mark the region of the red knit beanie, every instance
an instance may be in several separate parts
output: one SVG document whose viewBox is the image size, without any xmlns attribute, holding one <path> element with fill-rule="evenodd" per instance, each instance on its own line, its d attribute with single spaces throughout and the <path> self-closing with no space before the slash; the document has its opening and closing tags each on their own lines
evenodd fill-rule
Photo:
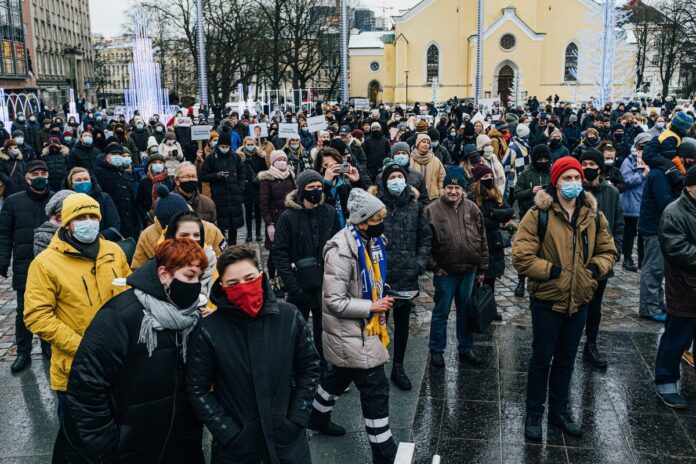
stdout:
<svg viewBox="0 0 696 464">
<path fill-rule="evenodd" d="M 571 156 L 564 156 L 553 163 L 551 171 L 551 186 L 555 188 L 558 178 L 566 171 L 570 169 L 576 169 L 580 174 L 583 181 L 584 181 L 584 173 L 580 162 Z"/>
</svg>

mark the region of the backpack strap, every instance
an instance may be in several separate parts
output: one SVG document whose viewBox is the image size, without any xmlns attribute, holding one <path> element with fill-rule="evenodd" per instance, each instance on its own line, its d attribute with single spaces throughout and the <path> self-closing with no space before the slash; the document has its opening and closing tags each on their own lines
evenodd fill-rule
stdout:
<svg viewBox="0 0 696 464">
<path fill-rule="evenodd" d="M 544 240 L 548 226 L 548 211 L 534 206 L 533 208 L 537 209 L 538 213 L 537 226 L 537 235 L 539 239 L 540 247 Z"/>
</svg>

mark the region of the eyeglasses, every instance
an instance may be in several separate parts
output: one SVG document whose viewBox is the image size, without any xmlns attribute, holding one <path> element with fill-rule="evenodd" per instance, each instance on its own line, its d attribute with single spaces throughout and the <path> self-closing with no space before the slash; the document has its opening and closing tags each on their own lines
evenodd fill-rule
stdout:
<svg viewBox="0 0 696 464">
<path fill-rule="evenodd" d="M 197 176 L 185 176 L 183 177 L 179 177 L 177 178 L 181 181 L 196 181 L 198 180 Z"/>
</svg>

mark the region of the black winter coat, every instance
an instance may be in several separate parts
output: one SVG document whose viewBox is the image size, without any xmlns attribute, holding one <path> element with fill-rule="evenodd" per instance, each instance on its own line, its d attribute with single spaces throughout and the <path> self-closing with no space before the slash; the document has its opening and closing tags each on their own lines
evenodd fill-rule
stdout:
<svg viewBox="0 0 696 464">
<path fill-rule="evenodd" d="M 271 251 L 272 243 L 268 234 L 268 225 L 275 225 L 282 213 L 286 208 L 285 200 L 288 194 L 294 190 L 295 186 L 294 176 L 290 175 L 285 179 L 279 179 L 274 177 L 270 171 L 264 171 L 259 174 L 260 186 L 259 185 L 260 200 L 260 209 L 263 220 L 266 226 L 265 248 Z"/>
<path fill-rule="evenodd" d="M 147 146 L 148 140 L 151 134 L 148 129 L 144 128 L 141 130 L 135 129 L 131 132 L 129 136 L 133 141 L 139 152 L 143 152 L 147 151 Z M 132 154 L 135 156 L 140 156 L 138 152 L 137 154 Z"/>
<path fill-rule="evenodd" d="M 423 175 L 419 172 L 409 168 L 408 166 L 404 166 L 404 168 L 407 172 L 406 180 L 408 185 L 414 188 L 418 191 L 418 201 L 424 205 L 422 206 L 427 206 L 429 199 L 426 182 Z M 376 178 L 375 183 L 380 193 L 384 193 L 384 186 L 382 178 L 382 173 L 380 172 Z"/>
<path fill-rule="evenodd" d="M 29 188 L 24 191 L 13 194 L 6 198 L 0 216 L 0 275 L 7 275 L 11 260 L 13 269 L 12 286 L 14 290 L 25 290 L 28 268 L 34 257 L 33 248 L 34 230 L 47 220 L 45 209 L 46 203 L 54 193 L 47 190 L 42 194 L 38 194 Z"/>
<path fill-rule="evenodd" d="M 263 461 L 270 464 L 291 463 L 302 464 L 311 462 L 308 440 L 304 429 L 308 424 L 314 394 L 320 378 L 319 358 L 304 320 L 295 307 L 283 302 L 277 302 L 268 281 L 264 278 L 264 306 L 256 317 L 252 318 L 230 304 L 218 282 L 213 287 L 210 300 L 219 307 L 214 313 L 200 321 L 192 334 L 189 346 L 186 379 L 186 391 L 193 407 L 213 436 L 212 463 L 252 462 Z"/>
<path fill-rule="evenodd" d="M 121 226 L 120 219 L 116 206 L 110 196 L 106 193 L 102 191 L 100 186 L 95 182 L 94 186 L 89 195 L 99 203 L 101 215 L 100 226 L 99 231 L 105 239 L 113 241 L 119 241 L 120 237 L 108 229 L 112 228 L 120 233 Z"/>
<path fill-rule="evenodd" d="M 6 185 L 5 197 L 6 197 L 10 194 L 24 190 L 24 186 L 26 185 L 25 174 L 25 168 L 27 161 L 21 154 L 15 158 L 10 157 L 5 148 L 0 150 L 0 172 L 6 175 L 10 183 Z"/>
<path fill-rule="evenodd" d="M 366 136 L 362 146 L 363 150 L 365 153 L 367 162 L 365 166 L 373 179 L 382 167 L 384 158 L 390 156 L 390 141 L 380 133 L 379 137 L 375 137 L 371 134 Z"/>
<path fill-rule="evenodd" d="M 297 189 L 286 196 L 285 204 L 287 209 L 281 214 L 275 225 L 275 237 L 271 255 L 278 274 L 281 278 L 289 297 L 289 301 L 295 302 L 299 305 L 308 305 L 312 300 L 300 288 L 296 272 L 291 266 L 302 258 L 315 257 L 323 267 L 322 251 L 325 245 L 341 228 L 337 212 L 333 207 L 323 203 L 312 209 L 305 209 L 302 202 L 297 196 Z"/>
<path fill-rule="evenodd" d="M 185 368 L 182 336 L 178 331 L 167 330 L 157 331 L 157 346 L 150 357 L 144 343 L 138 341 L 143 315 L 143 306 L 135 296 L 134 288 L 165 302 L 167 297 L 157 275 L 157 262 L 151 260 L 128 277 L 127 282 L 132 288 L 107 302 L 98 312 L 86 331 L 73 361 L 68 383 L 67 397 L 68 401 L 63 432 L 73 446 L 67 446 L 66 454 L 69 458 L 76 454 L 89 457 L 75 462 L 144 463 L 203 463 L 202 442 L 202 426 L 186 397 L 184 389 Z"/>
<path fill-rule="evenodd" d="M 245 179 L 244 202 L 247 203 L 259 203 L 260 199 L 259 192 L 259 188 L 260 182 L 258 178 L 259 173 L 268 169 L 265 158 L 266 157 L 255 155 L 250 157 L 246 157 L 243 162 Z"/>
<path fill-rule="evenodd" d="M 68 171 L 68 159 L 69 151 L 68 147 L 61 145 L 58 152 L 50 152 L 49 147 L 45 147 L 41 154 L 41 159 L 48 165 L 49 181 L 49 185 L 53 191 L 58 191 L 62 189 L 65 184 Z"/>
<path fill-rule="evenodd" d="M 432 231 L 428 220 L 425 216 L 423 203 L 418 202 L 418 192 L 409 186 L 400 196 L 395 198 L 388 192 L 384 193 L 380 192 L 377 196 L 387 207 L 387 215 L 384 221 L 385 226 L 384 235 L 387 240 L 387 283 L 394 291 L 407 291 L 418 290 L 418 277 L 425 273 L 430 254 L 432 241 Z"/>
<path fill-rule="evenodd" d="M 504 274 L 505 266 L 505 249 L 496 245 L 497 241 L 497 232 L 501 229 L 500 225 L 506 223 L 514 216 L 514 209 L 509 207 L 504 201 L 502 206 L 498 205 L 496 201 L 491 199 L 484 199 L 480 207 L 484 220 L 484 226 L 486 230 L 486 236 L 489 253 L 489 265 L 485 275 L 487 277 L 499 277 Z"/>
<path fill-rule="evenodd" d="M 78 142 L 70 151 L 68 159 L 68 169 L 75 167 L 82 167 L 88 170 L 93 173 L 98 163 L 97 159 L 101 153 L 99 149 L 94 146 L 88 146 Z"/>
<path fill-rule="evenodd" d="M 222 154 L 217 147 L 214 152 L 206 157 L 201 170 L 200 180 L 210 184 L 212 198 L 216 206 L 218 227 L 223 231 L 238 229 L 244 225 L 243 199 L 244 183 L 244 175 L 243 162 L 237 154 L 231 151 L 226 154 Z M 229 173 L 229 177 L 219 177 L 217 172 L 224 171 Z"/>
<path fill-rule="evenodd" d="M 110 196 L 117 208 L 121 224 L 120 232 L 125 237 L 132 237 L 137 239 L 140 229 L 140 225 L 132 187 L 132 173 L 121 169 L 110 164 L 103 158 L 101 158 L 94 172 L 96 178 L 102 190 Z"/>
</svg>

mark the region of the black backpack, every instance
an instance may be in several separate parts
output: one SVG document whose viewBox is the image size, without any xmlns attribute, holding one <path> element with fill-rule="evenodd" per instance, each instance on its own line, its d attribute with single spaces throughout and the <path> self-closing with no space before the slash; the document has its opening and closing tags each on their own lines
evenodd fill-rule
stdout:
<svg viewBox="0 0 696 464">
<path fill-rule="evenodd" d="M 540 247 L 544 240 L 548 226 L 548 210 L 544 209 L 541 209 L 536 206 L 532 207 L 538 210 L 537 230 L 537 234 L 539 238 Z M 600 228 L 600 219 L 601 211 L 599 211 L 595 218 L 596 231 L 598 232 Z"/>
</svg>

